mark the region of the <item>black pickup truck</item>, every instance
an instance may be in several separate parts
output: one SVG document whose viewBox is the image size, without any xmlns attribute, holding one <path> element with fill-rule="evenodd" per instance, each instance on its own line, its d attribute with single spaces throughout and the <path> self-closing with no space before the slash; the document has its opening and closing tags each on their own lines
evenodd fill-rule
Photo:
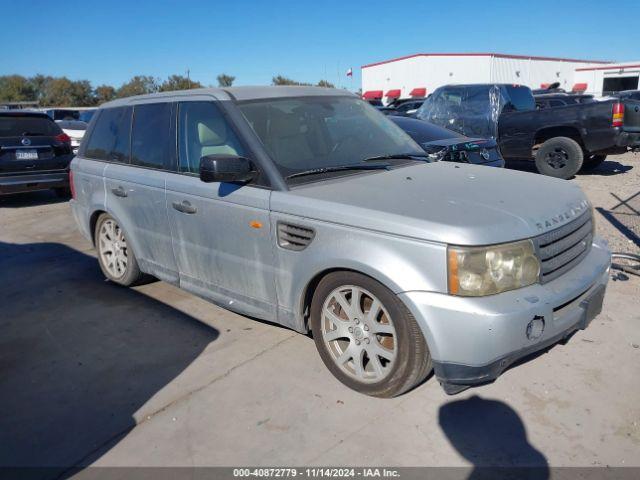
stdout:
<svg viewBox="0 0 640 480">
<path fill-rule="evenodd" d="M 603 162 L 607 155 L 623 153 L 630 149 L 640 149 L 640 101 L 631 99 L 614 99 L 573 104 L 545 109 L 537 109 L 531 90 L 526 86 L 498 84 L 477 84 L 473 85 L 450 85 L 437 88 L 417 112 L 418 118 L 453 130 L 470 137 L 495 138 L 505 159 L 525 159 L 534 160 L 539 173 L 560 178 L 570 178 L 582 168 L 592 168 Z"/>
</svg>

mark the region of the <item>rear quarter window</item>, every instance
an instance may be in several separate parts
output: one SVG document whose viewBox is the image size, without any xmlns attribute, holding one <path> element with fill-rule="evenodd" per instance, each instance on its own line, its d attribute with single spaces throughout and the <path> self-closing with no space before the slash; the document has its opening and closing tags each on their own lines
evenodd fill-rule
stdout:
<svg viewBox="0 0 640 480">
<path fill-rule="evenodd" d="M 127 163 L 129 159 L 129 153 L 131 122 L 131 113 L 132 109 L 129 107 L 116 107 L 102 110 L 99 114 L 84 152 L 85 157 L 94 159 L 121 162 Z"/>
<path fill-rule="evenodd" d="M 0 116 L 0 137 L 33 136 L 55 136 L 62 133 L 61 129 L 50 119 L 46 117 L 28 116 Z"/>
</svg>

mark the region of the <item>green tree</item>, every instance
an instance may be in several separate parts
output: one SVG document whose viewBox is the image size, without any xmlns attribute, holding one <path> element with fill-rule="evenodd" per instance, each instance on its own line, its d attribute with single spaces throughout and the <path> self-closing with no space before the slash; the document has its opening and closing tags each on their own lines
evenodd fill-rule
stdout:
<svg viewBox="0 0 640 480">
<path fill-rule="evenodd" d="M 27 78 L 19 75 L 8 75 L 6 76 L 0 76 L 0 100 L 10 102 L 29 101 L 33 101 L 37 100 L 36 92 L 33 86 Z"/>
<path fill-rule="evenodd" d="M 221 87 L 231 87 L 236 77 L 232 76 L 222 73 L 217 76 L 218 86 Z"/>
<path fill-rule="evenodd" d="M 64 76 L 58 78 L 54 78 L 47 82 L 44 92 L 40 101 L 41 105 L 50 106 L 90 106 L 94 104 L 93 92 L 90 82 L 86 80 L 73 81 Z"/>
<path fill-rule="evenodd" d="M 286 77 L 282 76 L 283 75 L 279 75 L 272 78 L 272 84 L 280 86 L 284 85 L 305 86 L 309 86 L 312 84 L 306 83 L 298 82 Z"/>
<path fill-rule="evenodd" d="M 333 88 L 335 88 L 335 85 L 325 80 L 320 80 L 317 84 L 318 87 Z"/>
<path fill-rule="evenodd" d="M 151 76 L 135 76 L 120 87 L 116 93 L 116 97 L 120 98 L 157 92 L 159 88 L 155 79 Z"/>
<path fill-rule="evenodd" d="M 187 77 L 179 75 L 170 75 L 159 87 L 159 91 L 169 91 L 184 90 L 198 88 L 202 88 L 202 86 L 199 82 L 192 80 Z"/>
<path fill-rule="evenodd" d="M 46 75 L 41 74 L 37 74 L 29 79 L 29 81 L 32 85 L 35 91 L 36 96 L 36 100 L 41 103 L 44 97 L 49 84 L 53 79 L 53 77 Z"/>
<path fill-rule="evenodd" d="M 94 100 L 97 105 L 101 104 L 109 101 L 115 98 L 116 92 L 115 88 L 109 85 L 101 85 L 96 87 L 94 91 Z"/>
</svg>

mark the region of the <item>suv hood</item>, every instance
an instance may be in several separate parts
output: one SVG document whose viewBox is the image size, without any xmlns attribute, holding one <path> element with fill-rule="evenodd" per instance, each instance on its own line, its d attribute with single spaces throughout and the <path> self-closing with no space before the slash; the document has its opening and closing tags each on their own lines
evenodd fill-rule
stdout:
<svg viewBox="0 0 640 480">
<path fill-rule="evenodd" d="M 585 195 L 577 185 L 565 181 L 530 173 L 472 165 L 437 162 L 400 167 L 389 171 L 377 171 L 357 174 L 294 187 L 289 191 L 271 193 L 271 210 L 281 213 L 402 236 L 443 243 L 463 245 L 485 245 L 512 241 L 536 236 L 570 222 L 590 207 Z"/>
</svg>

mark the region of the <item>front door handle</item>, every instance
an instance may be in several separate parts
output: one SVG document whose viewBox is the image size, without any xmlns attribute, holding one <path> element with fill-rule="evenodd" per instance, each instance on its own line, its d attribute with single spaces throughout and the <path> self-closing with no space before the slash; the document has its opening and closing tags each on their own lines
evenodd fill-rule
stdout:
<svg viewBox="0 0 640 480">
<path fill-rule="evenodd" d="M 120 186 L 119 186 L 116 188 L 111 189 L 112 193 L 117 196 L 120 197 L 126 197 L 129 195 L 128 194 L 124 188 Z"/>
<path fill-rule="evenodd" d="M 174 209 L 175 209 L 180 212 L 188 214 L 194 214 L 197 212 L 197 208 L 195 206 L 191 205 L 191 203 L 185 200 L 186 201 L 180 202 L 173 202 L 172 204 Z"/>
</svg>

